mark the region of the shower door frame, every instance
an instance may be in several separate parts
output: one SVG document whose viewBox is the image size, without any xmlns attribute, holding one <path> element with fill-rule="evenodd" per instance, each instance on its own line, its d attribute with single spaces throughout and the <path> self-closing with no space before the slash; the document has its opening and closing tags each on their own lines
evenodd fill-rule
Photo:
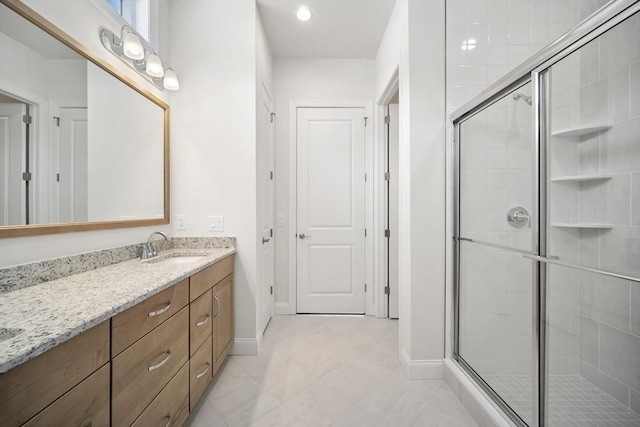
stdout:
<svg viewBox="0 0 640 427">
<path fill-rule="evenodd" d="M 515 250 L 511 248 L 490 244 L 499 248 L 522 253 L 523 257 L 535 262 L 532 277 L 532 346 L 533 350 L 532 383 L 532 418 L 531 427 L 543 427 L 547 425 L 547 359 L 546 316 L 547 264 L 558 264 L 567 267 L 589 270 L 636 281 L 636 279 L 563 263 L 548 258 L 547 249 L 548 212 L 546 184 L 548 180 L 547 127 L 549 120 L 548 102 L 549 98 L 549 70 L 551 66 L 636 13 L 640 12 L 640 3 L 636 0 L 613 0 L 555 41 L 531 57 L 449 116 L 452 127 L 453 185 L 453 305 L 452 358 L 517 426 L 528 426 L 459 354 L 460 290 L 460 241 L 474 242 L 460 235 L 460 127 L 465 121 L 523 85 L 532 82 L 532 106 L 534 141 L 534 158 L 532 194 L 532 211 L 535 221 L 531 221 L 532 229 L 532 252 Z"/>
</svg>

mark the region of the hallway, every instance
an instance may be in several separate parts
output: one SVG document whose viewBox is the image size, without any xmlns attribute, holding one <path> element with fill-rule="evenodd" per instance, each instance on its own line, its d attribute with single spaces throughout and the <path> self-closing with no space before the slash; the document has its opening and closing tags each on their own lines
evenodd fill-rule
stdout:
<svg viewBox="0 0 640 427">
<path fill-rule="evenodd" d="M 195 409 L 185 425 L 192 427 L 270 427 L 294 426 L 298 427 L 341 426 L 347 427 L 422 426 L 472 427 L 476 424 L 443 380 L 408 381 L 398 361 L 398 321 L 359 316 L 275 316 L 268 326 L 259 356 L 231 356 L 205 392 L 205 397 Z"/>
</svg>

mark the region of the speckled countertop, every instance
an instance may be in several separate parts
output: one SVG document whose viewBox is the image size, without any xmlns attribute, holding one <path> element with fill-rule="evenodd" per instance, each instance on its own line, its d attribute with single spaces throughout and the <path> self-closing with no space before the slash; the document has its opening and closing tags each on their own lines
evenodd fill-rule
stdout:
<svg viewBox="0 0 640 427">
<path fill-rule="evenodd" d="M 134 259 L 16 290 L 0 294 L 0 374 L 33 358 L 169 287 L 214 263 L 235 253 L 235 248 L 185 249 L 164 250 L 158 257 L 146 262 Z M 203 258 L 188 263 L 167 265 L 156 263 L 172 255 L 203 255 Z"/>
</svg>

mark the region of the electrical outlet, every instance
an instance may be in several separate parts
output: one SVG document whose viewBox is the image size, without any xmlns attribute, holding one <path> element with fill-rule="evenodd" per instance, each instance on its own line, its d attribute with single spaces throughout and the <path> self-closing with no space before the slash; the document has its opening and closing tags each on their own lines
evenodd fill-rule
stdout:
<svg viewBox="0 0 640 427">
<path fill-rule="evenodd" d="M 186 215 L 177 215 L 176 218 L 177 223 L 176 226 L 176 230 L 185 230 L 186 228 Z"/>
<path fill-rule="evenodd" d="M 214 232 L 219 232 L 224 231 L 224 217 L 222 216 L 208 216 L 209 222 L 209 231 Z"/>
<path fill-rule="evenodd" d="M 285 219 L 284 215 L 277 215 L 277 226 L 280 227 L 284 227 L 285 225 Z"/>
</svg>

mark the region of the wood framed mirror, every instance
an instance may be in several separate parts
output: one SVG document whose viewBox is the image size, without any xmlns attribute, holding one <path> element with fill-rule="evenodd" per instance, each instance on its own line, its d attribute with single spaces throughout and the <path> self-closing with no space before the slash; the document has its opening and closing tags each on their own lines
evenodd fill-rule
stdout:
<svg viewBox="0 0 640 427">
<path fill-rule="evenodd" d="M 0 0 L 0 238 L 168 224 L 170 212 L 169 105 L 18 0 Z"/>
</svg>

